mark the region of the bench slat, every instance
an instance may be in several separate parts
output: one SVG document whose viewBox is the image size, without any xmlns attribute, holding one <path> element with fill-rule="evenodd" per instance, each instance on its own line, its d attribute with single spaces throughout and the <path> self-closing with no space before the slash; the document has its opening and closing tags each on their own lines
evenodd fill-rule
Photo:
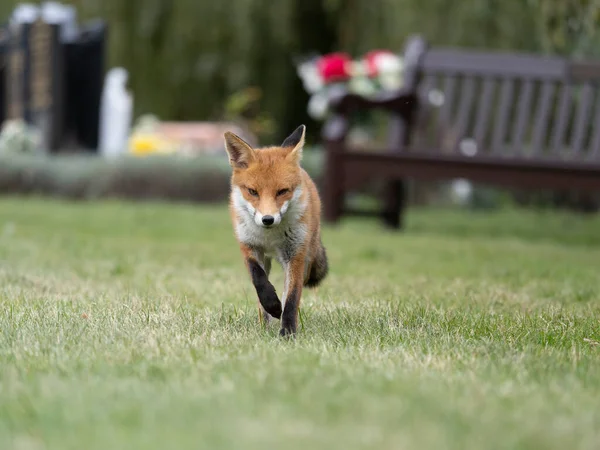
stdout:
<svg viewBox="0 0 600 450">
<path fill-rule="evenodd" d="M 462 80 L 461 87 L 461 92 L 458 110 L 456 127 L 457 131 L 453 144 L 453 150 L 456 151 L 463 137 L 467 131 L 468 124 L 471 110 L 472 110 L 473 99 L 475 91 L 475 80 L 471 77 L 466 77 Z"/>
<path fill-rule="evenodd" d="M 518 154 L 521 154 L 523 149 L 523 138 L 529 122 L 530 114 L 530 106 L 533 93 L 534 84 L 532 80 L 528 79 L 522 84 L 519 99 L 515 125 L 513 129 L 513 136 L 512 141 L 513 151 Z"/>
<path fill-rule="evenodd" d="M 593 118 L 593 134 L 591 138 L 591 143 L 589 149 L 588 158 L 593 160 L 594 159 L 600 159 L 600 93 L 597 97 L 596 102 L 595 112 Z"/>
<path fill-rule="evenodd" d="M 501 152 L 504 142 L 508 120 L 509 111 L 512 101 L 514 86 L 513 79 L 506 78 L 503 80 L 500 97 L 500 104 L 498 109 L 495 123 L 491 153 L 497 153 Z"/>
<path fill-rule="evenodd" d="M 568 62 L 562 58 L 521 55 L 499 52 L 477 52 L 454 49 L 431 49 L 424 56 L 422 66 L 426 73 L 458 74 L 469 76 L 534 78 L 540 80 L 552 80 L 564 78 L 570 72 Z"/>
<path fill-rule="evenodd" d="M 446 76 L 444 79 L 443 89 L 444 100 L 437 119 L 436 128 L 438 130 L 436 142 L 438 148 L 443 148 L 446 133 L 449 128 L 451 115 L 455 94 L 457 82 L 457 78 L 453 76 Z"/>
<path fill-rule="evenodd" d="M 542 91 L 538 101 L 538 105 L 536 110 L 532 146 L 532 152 L 534 156 L 540 154 L 543 150 L 549 123 L 549 115 L 552 104 L 552 99 L 555 92 L 555 84 L 549 81 L 545 81 L 542 86 Z"/>
<path fill-rule="evenodd" d="M 573 154 L 579 154 L 582 149 L 587 131 L 590 117 L 590 113 L 593 100 L 594 92 L 592 85 L 589 82 L 584 84 L 583 88 L 581 89 L 579 105 L 575 118 L 575 131 L 572 136 L 571 146 Z"/>
<path fill-rule="evenodd" d="M 429 96 L 432 90 L 437 87 L 437 77 L 434 75 L 426 75 L 424 79 L 421 82 L 421 86 L 419 87 L 419 91 L 420 97 L 425 103 L 429 103 Z M 431 138 L 432 133 L 430 131 L 432 128 L 432 124 L 428 120 L 424 129 L 424 134 L 423 138 L 428 142 L 432 142 L 434 139 Z"/>
<path fill-rule="evenodd" d="M 570 109 L 572 101 L 572 85 L 568 84 L 564 84 L 562 87 L 557 121 L 554 125 L 554 131 L 552 139 L 552 153 L 556 155 L 562 152 L 562 147 L 567 128 Z"/>
<path fill-rule="evenodd" d="M 477 115 L 475 127 L 475 139 L 479 148 L 483 148 L 485 145 L 486 136 L 490 115 L 492 111 L 492 105 L 494 90 L 496 84 L 495 80 L 489 78 L 484 81 L 482 91 L 477 108 Z"/>
</svg>

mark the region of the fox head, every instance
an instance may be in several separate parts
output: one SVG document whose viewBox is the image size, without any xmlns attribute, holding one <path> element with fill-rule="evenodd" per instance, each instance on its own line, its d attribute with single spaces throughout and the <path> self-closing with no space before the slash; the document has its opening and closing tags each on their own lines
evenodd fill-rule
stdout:
<svg viewBox="0 0 600 450">
<path fill-rule="evenodd" d="M 255 149 L 235 134 L 227 131 L 224 136 L 226 148 L 233 171 L 231 180 L 232 188 L 232 199 L 236 212 L 253 220 L 257 226 L 268 228 L 279 225 L 293 206 L 297 206 L 302 192 L 302 171 L 300 165 L 305 137 L 305 126 L 301 125 L 288 137 L 284 141 L 281 146 Z"/>
</svg>

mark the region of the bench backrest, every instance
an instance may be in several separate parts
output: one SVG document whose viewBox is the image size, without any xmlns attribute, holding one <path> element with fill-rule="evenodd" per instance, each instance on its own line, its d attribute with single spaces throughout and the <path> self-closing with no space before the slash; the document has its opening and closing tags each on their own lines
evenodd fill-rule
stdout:
<svg viewBox="0 0 600 450">
<path fill-rule="evenodd" d="M 482 52 L 432 48 L 425 50 L 412 70 L 418 74 L 418 89 L 422 104 L 413 131 L 412 147 L 428 152 L 462 154 L 469 157 L 485 155 L 501 157 L 588 161 L 600 162 L 600 63 L 571 61 L 563 58 L 534 56 L 519 54 Z"/>
</svg>

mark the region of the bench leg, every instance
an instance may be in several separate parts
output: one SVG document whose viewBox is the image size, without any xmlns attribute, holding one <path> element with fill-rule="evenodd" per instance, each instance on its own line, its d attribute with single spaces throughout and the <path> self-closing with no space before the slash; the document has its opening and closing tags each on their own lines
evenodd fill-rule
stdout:
<svg viewBox="0 0 600 450">
<path fill-rule="evenodd" d="M 323 206 L 324 218 L 326 222 L 333 223 L 337 222 L 341 217 L 343 213 L 344 203 L 344 196 L 343 177 L 341 161 L 339 156 L 340 152 L 338 143 L 333 143 L 328 145 L 326 157 L 324 184 L 325 191 L 323 197 Z"/>
<path fill-rule="evenodd" d="M 326 222 L 333 223 L 337 222 L 341 218 L 343 209 L 344 199 L 344 195 L 341 186 L 335 184 L 335 183 L 327 181 L 325 194 L 323 197 L 324 203 L 323 207 L 324 213 L 324 218 Z"/>
<path fill-rule="evenodd" d="M 399 229 L 403 228 L 403 214 L 406 204 L 406 186 L 404 181 L 400 180 L 394 180 L 387 183 L 384 189 L 384 202 L 383 219 L 385 225 L 393 229 Z"/>
<path fill-rule="evenodd" d="M 325 203 L 324 214 L 325 221 L 332 224 L 338 222 L 341 217 L 341 209 L 338 205 L 339 201 L 329 203 L 327 202 Z"/>
</svg>

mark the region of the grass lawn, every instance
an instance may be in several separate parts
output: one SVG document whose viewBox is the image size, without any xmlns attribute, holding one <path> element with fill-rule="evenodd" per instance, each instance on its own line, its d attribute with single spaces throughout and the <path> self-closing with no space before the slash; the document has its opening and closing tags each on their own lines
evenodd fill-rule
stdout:
<svg viewBox="0 0 600 450">
<path fill-rule="evenodd" d="M 48 200 L 1 199 L 0 208 L 0 449 L 268 449 L 481 449 L 485 448 L 596 449 L 600 446 L 600 219 L 549 213 L 500 212 L 487 213 L 411 210 L 406 234 L 387 233 L 374 221 L 346 221 L 339 227 L 323 230 L 332 270 L 319 292 L 305 292 L 300 333 L 295 342 L 283 342 L 277 335 L 279 323 L 265 331 L 258 325 L 255 295 L 243 266 L 225 207 L 118 203 L 71 204 Z M 281 293 L 282 275 L 278 267 L 274 270 L 275 286 Z"/>
</svg>

